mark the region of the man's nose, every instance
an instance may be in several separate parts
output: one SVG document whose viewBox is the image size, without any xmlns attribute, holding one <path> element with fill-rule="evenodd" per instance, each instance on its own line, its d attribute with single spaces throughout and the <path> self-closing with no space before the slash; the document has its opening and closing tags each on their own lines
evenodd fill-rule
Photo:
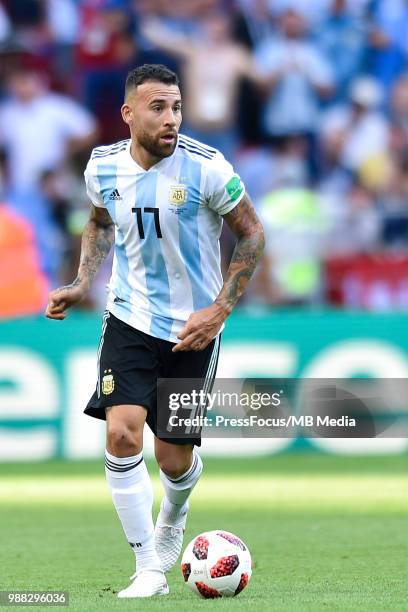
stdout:
<svg viewBox="0 0 408 612">
<path fill-rule="evenodd" d="M 165 117 L 165 125 L 169 126 L 173 126 L 176 125 L 177 122 L 175 113 L 174 113 L 173 109 L 169 109 L 166 114 Z"/>
</svg>

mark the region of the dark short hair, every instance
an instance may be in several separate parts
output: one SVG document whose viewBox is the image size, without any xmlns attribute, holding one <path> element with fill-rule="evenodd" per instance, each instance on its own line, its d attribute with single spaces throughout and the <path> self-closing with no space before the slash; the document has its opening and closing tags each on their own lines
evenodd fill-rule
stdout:
<svg viewBox="0 0 408 612">
<path fill-rule="evenodd" d="M 133 89 L 147 81 L 156 81 L 170 85 L 179 85 L 179 79 L 176 73 L 175 73 L 165 66 L 161 64 L 145 64 L 138 67 L 129 72 L 126 79 L 125 88 L 125 97 Z"/>
</svg>

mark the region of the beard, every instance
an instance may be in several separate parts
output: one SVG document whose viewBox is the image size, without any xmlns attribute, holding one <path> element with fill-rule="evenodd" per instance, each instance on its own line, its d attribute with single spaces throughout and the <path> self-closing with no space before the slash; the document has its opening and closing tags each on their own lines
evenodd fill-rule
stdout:
<svg viewBox="0 0 408 612">
<path fill-rule="evenodd" d="M 145 132 L 141 132 L 137 137 L 138 143 L 151 155 L 157 158 L 163 158 L 168 157 L 172 155 L 177 145 L 177 136 L 173 143 L 169 143 L 161 142 L 159 137 L 153 137 Z"/>
</svg>

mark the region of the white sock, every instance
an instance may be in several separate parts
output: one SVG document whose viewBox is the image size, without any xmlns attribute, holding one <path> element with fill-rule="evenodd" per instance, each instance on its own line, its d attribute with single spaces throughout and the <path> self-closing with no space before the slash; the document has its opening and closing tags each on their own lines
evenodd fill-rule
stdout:
<svg viewBox="0 0 408 612">
<path fill-rule="evenodd" d="M 142 453 L 124 458 L 116 457 L 105 451 L 105 471 L 108 484 L 111 491 L 113 501 L 127 539 L 136 556 L 137 570 L 146 569 L 161 569 L 161 565 L 155 549 L 154 528 L 152 517 L 153 492 L 151 481 L 143 457 Z"/>
<path fill-rule="evenodd" d="M 160 469 L 160 477 L 164 487 L 165 495 L 162 502 L 159 516 L 160 522 L 168 525 L 175 526 L 183 521 L 185 515 L 188 511 L 188 499 L 201 474 L 203 467 L 202 461 L 199 455 L 193 450 L 193 460 L 189 469 L 183 474 L 177 478 L 170 478 Z"/>
</svg>

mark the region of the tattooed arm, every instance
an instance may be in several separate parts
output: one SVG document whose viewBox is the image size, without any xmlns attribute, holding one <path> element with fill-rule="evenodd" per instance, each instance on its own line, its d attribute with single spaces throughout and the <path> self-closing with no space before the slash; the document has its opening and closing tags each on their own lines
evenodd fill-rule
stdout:
<svg viewBox="0 0 408 612">
<path fill-rule="evenodd" d="M 263 228 L 249 197 L 245 194 L 240 203 L 229 213 L 224 217 L 231 230 L 237 238 L 237 242 L 230 263 L 225 281 L 220 293 L 215 302 L 223 308 L 227 317 L 244 292 L 248 283 L 254 272 L 259 260 L 263 254 L 265 243 Z"/>
<path fill-rule="evenodd" d="M 213 304 L 192 314 L 178 337 L 183 340 L 173 348 L 173 352 L 181 350 L 204 350 L 215 336 L 241 296 L 244 292 L 249 281 L 263 252 L 265 243 L 263 228 L 257 216 L 249 197 L 245 194 L 241 201 L 233 210 L 226 214 L 224 218 L 237 238 L 237 242 L 235 247 L 223 286 L 218 296 Z"/>
<path fill-rule="evenodd" d="M 85 226 L 82 238 L 81 253 L 80 262 L 77 277 L 71 284 L 57 289 L 49 293 L 49 300 L 45 314 L 48 318 L 62 320 L 66 317 L 66 309 L 83 300 L 89 290 L 95 276 L 109 252 L 114 240 L 114 225 L 110 216 L 106 209 L 98 207 L 92 206 L 90 218 Z"/>
</svg>

